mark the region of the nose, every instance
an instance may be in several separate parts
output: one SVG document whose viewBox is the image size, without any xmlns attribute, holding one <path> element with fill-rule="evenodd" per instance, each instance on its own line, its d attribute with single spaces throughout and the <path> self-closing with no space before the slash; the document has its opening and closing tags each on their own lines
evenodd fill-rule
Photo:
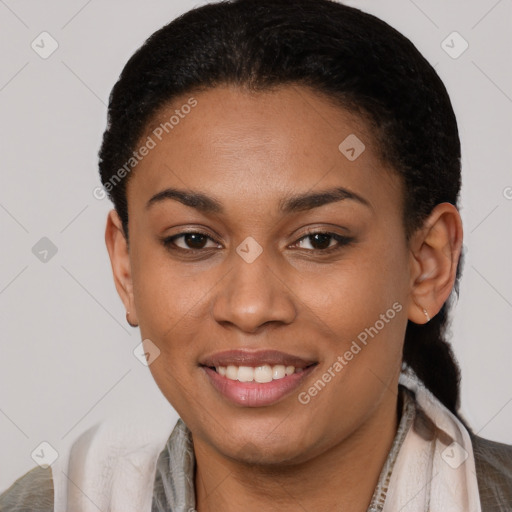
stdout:
<svg viewBox="0 0 512 512">
<path fill-rule="evenodd" d="M 254 261 L 248 262 L 234 252 L 232 256 L 231 270 L 222 281 L 222 285 L 214 298 L 213 309 L 213 316 L 218 323 L 232 325 L 247 333 L 256 333 L 264 325 L 272 322 L 286 324 L 292 323 L 296 315 L 296 309 L 293 299 L 294 295 L 282 272 L 280 273 L 276 265 L 272 266 L 271 262 L 264 251 Z"/>
</svg>

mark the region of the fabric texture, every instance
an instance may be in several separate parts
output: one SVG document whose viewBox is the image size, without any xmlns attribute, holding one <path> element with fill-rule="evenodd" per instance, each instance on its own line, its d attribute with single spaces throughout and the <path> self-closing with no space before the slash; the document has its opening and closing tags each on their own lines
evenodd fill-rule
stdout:
<svg viewBox="0 0 512 512">
<path fill-rule="evenodd" d="M 52 512 L 54 509 L 54 493 L 51 467 L 44 468 L 36 466 L 15 481 L 5 492 L 0 495 L 0 512 Z"/>
<path fill-rule="evenodd" d="M 512 446 L 496 442 L 475 435 L 471 435 L 472 440 L 476 465 L 476 469 L 483 512 L 512 512 Z"/>
<path fill-rule="evenodd" d="M 37 466 L 15 481 L 0 497 L 0 512 L 68 512 L 110 511 L 115 512 L 191 512 L 195 509 L 194 480 L 195 461 L 192 438 L 186 424 L 180 418 L 167 438 L 147 431 L 118 431 L 101 425 L 88 430 L 75 442 L 67 462 L 44 469 Z M 400 379 L 401 415 L 399 425 L 390 451 L 381 472 L 367 512 L 423 512 L 512 512 L 512 446 L 488 440 L 472 434 L 420 383 L 409 375 L 401 374 Z M 64 480 L 72 483 L 62 486 Z"/>
</svg>

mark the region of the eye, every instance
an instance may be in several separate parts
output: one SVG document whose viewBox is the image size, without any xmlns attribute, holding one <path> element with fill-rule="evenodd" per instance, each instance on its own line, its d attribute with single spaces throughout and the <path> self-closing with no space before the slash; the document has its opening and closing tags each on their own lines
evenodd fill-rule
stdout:
<svg viewBox="0 0 512 512">
<path fill-rule="evenodd" d="M 319 231 L 317 232 L 310 232 L 298 240 L 294 245 L 301 244 L 305 241 L 309 241 L 309 245 L 313 248 L 307 250 L 314 252 L 330 253 L 339 250 L 353 241 L 353 238 L 340 235 L 336 233 Z"/>
<path fill-rule="evenodd" d="M 180 233 L 172 236 L 163 238 L 162 242 L 165 247 L 169 249 L 186 253 L 200 252 L 204 250 L 218 247 L 220 244 L 207 234 L 199 231 L 189 231 Z M 336 233 L 319 231 L 317 232 L 309 232 L 292 245 L 292 247 L 299 245 L 300 246 L 309 241 L 310 249 L 305 247 L 306 251 L 327 254 L 339 250 L 344 246 L 349 245 L 353 240 L 353 238 L 340 235 Z M 208 248 L 208 241 L 214 242 Z"/>
<path fill-rule="evenodd" d="M 200 251 L 206 249 L 212 248 L 214 246 L 207 247 L 206 245 L 209 240 L 219 245 L 216 241 L 207 234 L 197 231 L 192 231 L 188 232 L 185 232 L 162 239 L 164 246 L 172 250 L 178 250 L 188 252 Z M 183 246 L 176 242 L 181 239 Z"/>
</svg>

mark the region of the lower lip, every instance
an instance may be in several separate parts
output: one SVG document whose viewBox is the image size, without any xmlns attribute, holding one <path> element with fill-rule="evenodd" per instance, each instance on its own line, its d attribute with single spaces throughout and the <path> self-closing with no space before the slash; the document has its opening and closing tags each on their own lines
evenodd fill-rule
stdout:
<svg viewBox="0 0 512 512">
<path fill-rule="evenodd" d="M 314 369 L 317 365 L 313 365 L 300 372 L 266 383 L 248 382 L 241 382 L 237 380 L 232 380 L 220 375 L 214 370 L 208 367 L 202 367 L 213 385 L 222 395 L 232 402 L 238 405 L 248 407 L 258 407 L 272 405 L 286 396 L 299 387 L 301 383 Z"/>
</svg>

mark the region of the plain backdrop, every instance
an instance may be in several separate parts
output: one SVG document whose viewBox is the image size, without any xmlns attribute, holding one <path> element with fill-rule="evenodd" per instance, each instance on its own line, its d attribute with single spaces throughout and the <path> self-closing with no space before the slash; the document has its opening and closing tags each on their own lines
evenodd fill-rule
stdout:
<svg viewBox="0 0 512 512">
<path fill-rule="evenodd" d="M 0 291 L 1 344 L 0 367 L 0 491 L 36 464 L 30 454 L 45 440 L 62 454 L 82 432 L 104 418 L 117 413 L 133 417 L 149 416 L 169 432 L 177 417 L 152 380 L 149 370 L 132 353 L 141 340 L 139 330 L 130 328 L 113 283 L 104 237 L 105 218 L 111 204 L 92 195 L 98 185 L 97 154 L 105 126 L 108 95 L 128 59 L 150 34 L 186 10 L 205 2 L 194 0 L 88 0 L 48 1 L 6 0 L 0 2 L 0 110 L 1 171 L 0 206 L 1 244 Z M 346 2 L 378 16 L 409 37 L 439 73 L 449 92 L 458 120 L 463 152 L 462 213 L 467 253 L 452 333 L 454 350 L 462 368 L 462 412 L 481 437 L 512 444 L 512 270 L 512 193 L 511 152 L 512 77 L 509 54 L 512 43 L 512 2 L 508 0 L 364 0 Z M 58 49 L 45 59 L 31 47 L 43 36 L 47 52 L 55 39 Z M 47 249 L 46 262 L 40 259 Z"/>
</svg>

